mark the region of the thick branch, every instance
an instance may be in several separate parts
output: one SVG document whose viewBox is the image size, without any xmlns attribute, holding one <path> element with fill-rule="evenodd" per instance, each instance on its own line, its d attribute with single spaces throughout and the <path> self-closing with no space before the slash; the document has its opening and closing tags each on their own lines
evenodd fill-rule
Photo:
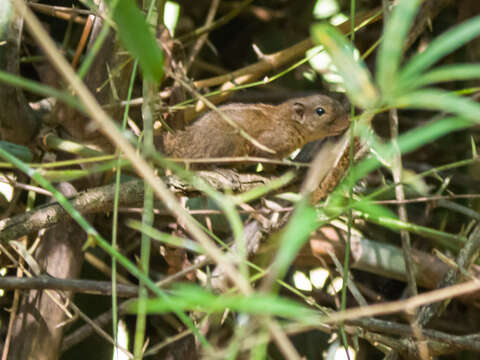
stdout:
<svg viewBox="0 0 480 360">
<path fill-rule="evenodd" d="M 9 218 L 0 221 L 0 241 L 7 241 L 31 234 L 43 228 L 47 228 L 70 219 L 68 213 L 56 202 L 38 207 L 28 212 Z M 242 192 L 257 186 L 265 184 L 274 179 L 252 174 L 239 174 L 230 170 L 217 171 L 202 171 L 198 173 L 209 185 L 219 190 L 229 189 L 234 192 Z M 74 196 L 70 200 L 73 206 L 84 215 L 103 212 L 108 212 L 112 210 L 115 191 L 114 184 L 92 189 Z M 140 206 L 143 201 L 143 183 L 140 179 L 121 184 L 119 192 L 119 207 L 134 206 Z M 164 179 L 169 188 L 176 193 L 187 193 L 196 192 L 197 190 L 174 176 Z"/>
<path fill-rule="evenodd" d="M 64 279 L 43 275 L 29 278 L 27 277 L 0 277 L 0 288 L 7 290 L 21 289 L 22 290 L 33 290 L 31 289 L 42 290 L 49 289 L 56 290 L 71 291 L 77 293 L 82 293 L 96 295 L 103 295 L 107 296 L 112 294 L 112 283 L 109 281 L 102 281 L 71 279 Z M 117 296 L 122 297 L 133 297 L 138 295 L 138 290 L 137 286 L 122 284 L 118 283 L 116 286 Z"/>
</svg>

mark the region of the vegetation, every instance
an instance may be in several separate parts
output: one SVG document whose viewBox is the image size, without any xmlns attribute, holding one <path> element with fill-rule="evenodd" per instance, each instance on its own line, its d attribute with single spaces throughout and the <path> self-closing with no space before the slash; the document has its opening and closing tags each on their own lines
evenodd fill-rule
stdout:
<svg viewBox="0 0 480 360">
<path fill-rule="evenodd" d="M 22 0 L 0 1 L 0 156 L 4 162 L 0 164 L 0 247 L 2 303 L 2 359 L 141 358 L 195 359 L 200 358 L 307 359 L 383 359 L 410 358 L 473 359 L 480 350 L 478 315 L 480 230 L 477 131 L 480 115 L 478 100 L 480 7 L 475 0 L 382 0 L 382 6 L 371 0 L 254 1 L 145 1 L 141 4 L 127 0 L 26 3 Z M 282 160 L 250 158 L 208 159 L 169 159 L 162 155 L 161 134 L 178 131 L 205 111 L 225 101 L 278 103 L 293 96 L 303 96 L 317 92 L 327 93 L 348 103 L 352 125 L 345 134 L 305 146 L 299 153 Z"/>
</svg>

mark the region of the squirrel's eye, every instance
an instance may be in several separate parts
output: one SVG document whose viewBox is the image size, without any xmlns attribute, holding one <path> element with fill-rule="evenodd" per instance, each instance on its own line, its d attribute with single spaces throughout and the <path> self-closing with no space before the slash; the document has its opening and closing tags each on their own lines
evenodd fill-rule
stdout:
<svg viewBox="0 0 480 360">
<path fill-rule="evenodd" d="M 316 114 L 320 116 L 322 116 L 326 112 L 324 108 L 320 107 L 319 107 L 315 109 Z"/>
</svg>

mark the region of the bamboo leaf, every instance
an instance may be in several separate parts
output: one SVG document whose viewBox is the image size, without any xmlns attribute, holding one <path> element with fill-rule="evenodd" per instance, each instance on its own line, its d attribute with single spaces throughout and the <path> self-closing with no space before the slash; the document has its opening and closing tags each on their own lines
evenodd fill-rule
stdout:
<svg viewBox="0 0 480 360">
<path fill-rule="evenodd" d="M 383 95 L 394 92 L 391 89 L 396 85 L 399 68 L 401 63 L 405 40 L 418 8 L 421 0 L 403 0 L 398 3 L 393 10 L 390 18 L 385 28 L 383 39 L 381 43 L 377 59 L 377 71 L 376 78 Z"/>
<path fill-rule="evenodd" d="M 313 38 L 316 43 L 323 45 L 331 57 L 344 81 L 344 84 L 349 97 L 354 104 L 365 109 L 374 107 L 379 102 L 379 96 L 376 88 L 372 80 L 372 77 L 363 61 L 359 59 L 355 61 L 354 54 L 354 49 L 351 43 L 334 27 L 326 23 L 312 25 L 311 32 Z"/>
<path fill-rule="evenodd" d="M 307 319 L 315 314 L 315 312 L 291 300 L 271 294 L 233 295 L 218 295 L 208 291 L 197 285 L 177 284 L 174 289 L 170 302 L 160 298 L 147 300 L 147 313 L 166 313 L 172 311 L 172 303 L 174 303 L 177 309 L 196 311 L 200 311 L 210 313 L 221 313 L 228 309 L 235 311 L 253 314 L 269 315 L 279 316 L 287 318 Z M 136 312 L 138 301 L 132 301 L 128 306 L 129 312 Z"/>
<path fill-rule="evenodd" d="M 298 204 L 296 209 L 285 229 L 280 236 L 280 246 L 272 267 L 272 273 L 276 272 L 277 276 L 281 278 L 287 270 L 293 260 L 296 256 L 298 252 L 308 239 L 312 231 L 314 231 L 319 225 L 315 209 L 310 205 L 308 203 L 306 199 L 302 199 Z"/>
<path fill-rule="evenodd" d="M 419 109 L 438 110 L 457 115 L 460 117 L 470 120 L 475 123 L 480 123 L 480 104 L 468 99 L 446 91 L 435 89 L 426 89 L 405 94 L 396 98 L 391 106 L 415 109 Z"/>
<path fill-rule="evenodd" d="M 163 53 L 156 41 L 147 23 L 143 14 L 135 4 L 133 0 L 118 0 L 118 3 L 113 12 L 113 17 L 117 25 L 117 30 L 121 41 L 124 47 L 131 53 L 133 57 L 139 61 L 144 77 L 148 80 L 160 82 L 163 76 L 164 71 L 163 66 Z"/>
<path fill-rule="evenodd" d="M 405 93 L 408 90 L 417 88 L 437 83 L 452 81 L 471 80 L 480 78 L 480 65 L 476 64 L 456 64 L 454 65 L 447 65 L 436 68 L 418 77 L 414 77 L 409 79 L 402 84 L 402 88 Z"/>
<path fill-rule="evenodd" d="M 361 200 L 353 202 L 352 207 L 357 210 L 365 214 L 368 214 L 375 217 L 397 219 L 397 217 L 391 210 L 384 206 L 376 204 L 370 201 L 366 200 Z"/>
<path fill-rule="evenodd" d="M 472 121 L 464 118 L 454 117 L 448 117 L 441 119 L 432 121 L 427 124 L 409 131 L 398 138 L 398 145 L 401 152 L 403 154 L 413 151 L 424 145 L 434 141 L 448 133 L 469 127 L 473 125 Z M 354 183 L 381 165 L 380 161 L 374 157 L 369 157 L 355 165 L 350 174 L 342 183 Z M 395 149 L 391 143 L 385 145 L 372 143 L 376 153 L 381 154 L 384 159 L 390 161 L 396 153 Z M 337 189 L 341 189 L 340 185 Z"/>
<path fill-rule="evenodd" d="M 0 148 L 16 157 L 22 161 L 27 162 L 31 162 L 33 158 L 33 156 L 29 148 L 25 146 L 5 141 L 0 141 Z"/>
<path fill-rule="evenodd" d="M 424 51 L 414 56 L 404 68 L 401 74 L 400 81 L 403 82 L 420 74 L 422 72 L 434 64 L 442 58 L 480 35 L 480 16 L 476 17 L 464 22 L 450 30 L 435 38 Z"/>
</svg>

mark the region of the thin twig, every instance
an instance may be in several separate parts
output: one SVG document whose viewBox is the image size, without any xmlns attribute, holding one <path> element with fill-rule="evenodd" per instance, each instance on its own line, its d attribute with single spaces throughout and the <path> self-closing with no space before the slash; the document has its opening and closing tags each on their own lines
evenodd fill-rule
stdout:
<svg viewBox="0 0 480 360">
<path fill-rule="evenodd" d="M 208 33 L 205 33 L 198 38 L 195 44 L 192 49 L 185 65 L 185 73 L 188 73 L 188 70 L 202 48 L 204 44 L 208 38 Z M 209 10 L 207 14 L 204 27 L 210 27 L 213 21 L 219 5 L 221 0 L 212 0 Z"/>
<path fill-rule="evenodd" d="M 14 277 L 12 276 L 0 277 L 0 288 L 7 290 L 11 290 L 15 289 L 22 290 L 28 290 L 35 289 L 40 290 L 47 289 L 68 291 L 72 291 L 78 293 L 82 293 L 96 295 L 111 295 L 112 287 L 111 282 L 107 281 L 82 280 L 78 279 L 66 279 L 56 278 L 44 275 L 33 277 Z M 117 295 L 121 297 L 133 297 L 138 295 L 138 286 L 121 284 L 117 284 Z"/>
<path fill-rule="evenodd" d="M 190 33 L 180 36 L 177 40 L 184 42 L 190 39 L 201 35 L 211 31 L 227 23 L 236 16 L 248 6 L 254 0 L 244 0 L 240 5 L 224 16 L 213 23 L 207 24 L 204 26 L 196 29 Z"/>
<path fill-rule="evenodd" d="M 395 187 L 396 199 L 401 202 L 405 199 L 404 189 L 401 183 L 403 170 L 401 154 L 398 144 L 398 113 L 396 109 L 393 109 L 389 112 L 390 120 L 391 141 L 395 149 L 395 155 L 392 164 L 392 172 L 395 183 L 399 183 L 399 185 Z M 415 267 L 412 255 L 412 250 L 410 237 L 410 233 L 403 228 L 400 232 L 402 243 L 403 254 L 405 263 L 409 295 L 414 296 L 418 294 L 415 275 Z M 400 203 L 398 206 L 398 213 L 401 221 L 408 222 L 408 218 L 406 208 L 404 204 Z"/>
</svg>

